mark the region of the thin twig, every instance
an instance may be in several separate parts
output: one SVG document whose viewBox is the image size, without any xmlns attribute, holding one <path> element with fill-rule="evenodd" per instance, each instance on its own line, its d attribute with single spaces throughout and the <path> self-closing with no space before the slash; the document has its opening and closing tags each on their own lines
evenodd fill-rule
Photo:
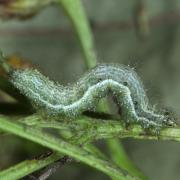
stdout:
<svg viewBox="0 0 180 180">
<path fill-rule="evenodd" d="M 46 128 L 52 128 L 61 130 L 63 129 L 67 129 L 79 132 L 85 132 L 86 136 L 86 138 L 84 135 L 84 139 L 89 139 L 87 140 L 92 142 L 92 141 L 100 139 L 112 138 L 116 137 L 123 138 L 127 138 L 129 137 L 139 139 L 148 139 L 165 140 L 169 140 L 180 141 L 180 126 L 172 127 L 163 127 L 160 131 L 158 135 L 157 134 L 157 133 L 150 130 L 149 131 L 142 128 L 141 126 L 137 125 L 131 125 L 128 129 L 126 128 L 125 127 L 120 119 L 113 119 L 105 120 L 101 119 L 89 118 L 85 116 L 82 116 L 75 120 L 71 119 L 63 121 L 64 120 L 57 121 L 52 119 L 51 121 L 42 119 L 41 117 L 35 115 L 24 119 L 21 119 L 20 122 L 21 122 L 33 127 L 33 126 L 37 127 Z M 108 117 L 110 116 L 109 114 Z"/>
<path fill-rule="evenodd" d="M 38 175 L 33 174 L 26 176 L 31 180 L 45 180 L 47 179 L 55 173 L 55 172 L 66 164 L 72 161 L 72 158 L 68 157 L 69 156 L 65 156 L 56 161 L 51 164 L 44 169 L 39 173 L 38 174 Z"/>
<path fill-rule="evenodd" d="M 56 162 L 47 167 L 41 174 L 38 178 L 38 180 L 45 180 L 51 176 L 53 174 L 60 168 L 64 166 L 66 164 L 72 161 L 72 158 L 68 157 L 69 156 L 65 156 Z"/>
</svg>

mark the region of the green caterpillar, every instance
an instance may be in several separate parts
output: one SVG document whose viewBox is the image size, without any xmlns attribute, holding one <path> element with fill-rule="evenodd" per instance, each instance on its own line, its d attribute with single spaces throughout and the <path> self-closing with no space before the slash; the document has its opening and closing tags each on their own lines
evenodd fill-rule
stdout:
<svg viewBox="0 0 180 180">
<path fill-rule="evenodd" d="M 108 64 L 101 64 L 96 67 L 92 69 L 87 73 L 76 83 L 65 87 L 49 80 L 49 79 L 36 70 L 33 69 L 17 70 L 12 71 L 10 80 L 14 85 L 15 87 L 19 89 L 21 93 L 25 95 L 30 99 L 37 111 L 40 111 L 46 114 L 46 115 L 55 117 L 62 116 L 73 117 L 79 115 L 85 111 L 90 110 L 96 107 L 100 99 L 110 94 L 112 95 L 114 100 L 117 105 L 121 110 L 121 118 L 124 122 L 129 123 L 139 123 L 143 125 L 143 127 L 147 127 L 151 126 L 156 127 L 161 127 L 167 120 L 163 115 L 154 113 L 149 106 L 147 97 L 142 83 L 137 75 L 131 68 L 123 66 Z"/>
</svg>

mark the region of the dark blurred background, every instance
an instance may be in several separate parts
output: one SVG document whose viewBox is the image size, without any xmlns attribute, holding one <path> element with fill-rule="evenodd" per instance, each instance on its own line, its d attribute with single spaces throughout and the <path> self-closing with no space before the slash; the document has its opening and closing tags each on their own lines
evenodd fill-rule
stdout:
<svg viewBox="0 0 180 180">
<path fill-rule="evenodd" d="M 98 58 L 99 62 L 121 63 L 135 68 L 145 85 L 151 104 L 156 105 L 157 108 L 163 107 L 168 108 L 179 116 L 180 114 L 180 16 L 180 1 L 176 0 L 160 0 L 156 1 L 148 0 L 97 0 L 83 0 L 84 5 L 93 30 Z M 85 71 L 85 67 L 79 47 L 68 19 L 61 10 L 55 7 L 48 7 L 32 19 L 25 21 L 21 21 L 13 20 L 0 22 L 0 46 L 3 50 L 5 54 L 16 54 L 30 61 L 35 64 L 47 75 L 63 84 L 76 81 Z M 147 141 L 143 140 L 125 139 L 123 143 L 131 159 L 150 179 L 157 180 L 167 180 L 171 179 L 176 180 L 180 179 L 180 144 L 176 142 Z M 0 153 L 0 168 L 4 168 L 21 160 L 31 157 L 35 154 L 39 153 L 43 150 L 38 146 L 15 137 L 3 136 L 0 140 L 1 144 Z M 50 179 L 82 180 L 88 180 L 92 179 L 103 180 L 108 179 L 105 175 L 90 168 L 77 163 L 73 163 L 64 167 Z"/>
</svg>

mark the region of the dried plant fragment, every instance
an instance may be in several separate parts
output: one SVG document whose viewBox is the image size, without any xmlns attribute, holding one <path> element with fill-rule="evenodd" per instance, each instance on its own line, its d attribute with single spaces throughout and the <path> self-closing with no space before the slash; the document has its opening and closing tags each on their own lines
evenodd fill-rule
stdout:
<svg viewBox="0 0 180 180">
<path fill-rule="evenodd" d="M 22 19 L 26 19 L 31 17 L 38 13 L 41 9 L 49 5 L 55 1 L 53 0 L 0 0 L 0 14 L 1 18 L 8 19 L 15 18 Z"/>
</svg>

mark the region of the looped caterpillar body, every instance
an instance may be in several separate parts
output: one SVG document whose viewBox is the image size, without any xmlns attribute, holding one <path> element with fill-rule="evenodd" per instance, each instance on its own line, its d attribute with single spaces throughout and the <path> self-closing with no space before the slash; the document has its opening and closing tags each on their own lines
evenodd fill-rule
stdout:
<svg viewBox="0 0 180 180">
<path fill-rule="evenodd" d="M 32 69 L 18 70 L 14 70 L 11 74 L 11 78 L 10 80 L 14 85 L 22 93 L 28 97 L 34 105 L 37 111 L 41 111 L 47 115 L 56 117 L 64 115 L 65 116 L 72 117 L 76 116 L 89 109 L 95 108 L 99 100 L 104 97 L 111 93 L 115 102 L 121 109 L 121 117 L 126 123 L 133 122 L 138 122 L 142 124 L 146 127 L 153 126 L 157 127 L 162 125 L 165 120 L 164 116 L 155 113 L 149 109 L 148 100 L 142 83 L 140 79 L 137 75 L 131 68 L 123 66 L 108 64 L 101 64 L 91 70 L 87 73 L 76 83 L 72 85 L 65 87 L 54 82 L 49 80 L 49 79 L 36 70 Z"/>
</svg>

